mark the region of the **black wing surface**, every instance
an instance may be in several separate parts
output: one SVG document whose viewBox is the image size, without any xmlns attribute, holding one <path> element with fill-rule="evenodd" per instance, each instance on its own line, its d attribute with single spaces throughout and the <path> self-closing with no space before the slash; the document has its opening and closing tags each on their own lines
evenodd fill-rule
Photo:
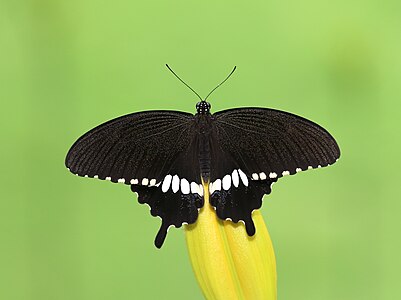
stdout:
<svg viewBox="0 0 401 300">
<path fill-rule="evenodd" d="M 143 183 L 159 183 L 164 177 L 179 153 L 188 148 L 193 138 L 193 133 L 190 129 L 193 124 L 193 115 L 188 113 L 169 111 L 149 111 L 130 114 L 112 120 L 98 126 L 88 132 L 78 139 L 68 152 L 66 159 L 66 165 L 71 172 L 80 176 L 96 178 L 129 184 Z"/>
<path fill-rule="evenodd" d="M 277 110 L 261 108 L 241 108 L 222 111 L 214 114 L 218 142 L 222 150 L 229 153 L 248 176 L 255 180 L 269 178 L 277 178 L 309 169 L 324 167 L 334 163 L 340 156 L 340 150 L 334 138 L 322 127 L 302 117 L 289 113 Z"/>
<path fill-rule="evenodd" d="M 198 154 L 198 140 L 196 136 L 187 150 L 183 152 L 179 155 L 160 185 L 152 187 L 145 187 L 141 185 L 131 185 L 132 192 L 138 192 L 138 202 L 149 204 L 151 215 L 161 217 L 162 223 L 155 240 L 155 246 L 160 248 L 163 244 L 170 226 L 180 227 L 184 224 L 191 224 L 195 223 L 198 217 L 198 210 L 204 205 L 203 192 L 203 187 L 200 182 L 200 178 Z"/>
<path fill-rule="evenodd" d="M 217 215 L 223 219 L 230 219 L 235 222 L 244 221 L 249 235 L 253 235 L 255 231 L 251 216 L 252 211 L 261 207 L 263 195 L 271 193 L 271 185 L 283 176 L 314 168 L 324 167 L 334 163 L 340 156 L 340 150 L 334 138 L 324 129 L 318 125 L 306 119 L 289 113 L 271 109 L 257 108 L 240 108 L 227 110 L 215 113 L 212 132 L 211 149 L 212 160 L 211 169 L 211 203 L 216 209 Z"/>
<path fill-rule="evenodd" d="M 203 206 L 203 189 L 200 184 L 199 164 L 197 158 L 198 141 L 194 125 L 194 115 L 186 113 L 171 111 L 148 111 L 123 116 L 105 123 L 91 130 L 78 139 L 69 151 L 66 158 L 66 165 L 72 173 L 80 176 L 97 178 L 131 185 L 131 190 L 138 193 L 138 201 L 150 205 L 152 216 L 161 216 L 162 224 L 155 241 L 156 246 L 160 248 L 166 236 L 168 227 L 172 225 L 179 227 L 184 223 L 194 223 L 198 215 L 198 209 Z"/>
</svg>

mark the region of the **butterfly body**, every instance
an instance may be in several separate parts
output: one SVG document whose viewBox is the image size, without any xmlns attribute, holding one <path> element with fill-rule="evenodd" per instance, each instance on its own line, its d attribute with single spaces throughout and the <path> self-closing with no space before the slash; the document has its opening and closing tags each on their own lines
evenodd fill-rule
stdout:
<svg viewBox="0 0 401 300">
<path fill-rule="evenodd" d="M 263 195 L 271 193 L 271 185 L 281 177 L 314 168 L 324 167 L 334 163 L 340 157 L 340 150 L 335 140 L 325 129 L 314 123 L 301 117 L 286 112 L 264 108 L 242 108 L 226 110 L 211 114 L 211 104 L 202 100 L 196 106 L 196 115 L 177 111 L 151 111 L 135 113 L 114 119 L 91 130 L 78 139 L 67 154 L 66 165 L 72 173 L 80 176 L 97 178 L 130 185 L 132 191 L 138 193 L 138 201 L 149 205 L 153 216 L 161 216 L 162 224 L 155 241 L 156 247 L 161 247 L 165 239 L 169 226 L 178 227 L 196 222 L 199 209 L 205 205 L 204 193 L 209 192 L 210 204 L 215 208 L 217 217 L 235 222 L 244 221 L 248 235 L 256 234 L 252 219 L 252 211 L 261 207 Z M 209 184 L 209 190 L 204 190 L 204 184 Z"/>
<path fill-rule="evenodd" d="M 195 116 L 195 122 L 197 129 L 198 137 L 197 135 L 199 146 L 199 153 L 198 158 L 199 156 L 200 175 L 204 182 L 209 182 L 210 178 L 211 154 L 210 150 L 211 146 L 210 144 L 212 132 L 212 125 L 213 119 L 209 111 L 203 112 L 198 105 L 198 112 Z"/>
</svg>

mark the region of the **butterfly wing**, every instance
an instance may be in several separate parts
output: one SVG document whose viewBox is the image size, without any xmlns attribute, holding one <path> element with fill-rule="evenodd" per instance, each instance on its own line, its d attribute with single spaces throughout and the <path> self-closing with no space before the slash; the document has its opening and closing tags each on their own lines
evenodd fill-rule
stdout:
<svg viewBox="0 0 401 300">
<path fill-rule="evenodd" d="M 199 165 L 196 158 L 197 152 L 197 136 L 194 129 L 194 116 L 188 113 L 169 111 L 148 111 L 123 116 L 105 123 L 91 130 L 78 139 L 68 152 L 66 159 L 66 165 L 72 173 L 80 176 L 97 178 L 131 185 L 131 189 L 139 195 L 138 199 L 140 203 L 146 203 L 150 205 L 152 215 L 162 217 L 162 226 L 155 242 L 157 246 L 161 247 L 167 233 L 167 228 L 171 225 L 178 227 L 183 223 L 192 223 L 196 221 L 198 213 L 197 209 L 203 205 L 202 191 L 199 186 L 201 182 L 199 172 Z"/>
<path fill-rule="evenodd" d="M 214 119 L 212 135 L 214 140 L 210 145 L 216 145 L 212 148 L 211 185 L 211 204 L 216 207 L 217 215 L 223 219 L 229 218 L 236 222 L 243 220 L 246 224 L 248 234 L 253 235 L 255 231 L 251 217 L 252 211 L 261 207 L 263 195 L 271 193 L 271 185 L 281 177 L 309 169 L 327 166 L 336 162 L 340 155 L 339 147 L 333 137 L 324 129 L 318 125 L 306 119 L 289 113 L 276 110 L 259 108 L 240 108 L 222 111 L 213 115 Z"/>
<path fill-rule="evenodd" d="M 155 246 L 159 248 L 161 247 L 165 239 L 170 226 L 180 227 L 184 224 L 191 224 L 195 223 L 198 217 L 198 210 L 204 205 L 203 192 L 203 187 L 200 181 L 199 163 L 197 153 L 198 145 L 196 135 L 188 149 L 180 154 L 159 186 L 150 187 L 146 187 L 139 185 L 131 185 L 132 192 L 137 192 L 139 196 L 138 199 L 140 203 L 147 203 L 151 209 L 150 211 L 153 216 L 160 216 L 162 220 L 161 226 L 155 239 Z"/>
<path fill-rule="evenodd" d="M 304 170 L 327 166 L 336 162 L 340 155 L 339 147 L 333 137 L 322 127 L 304 118 L 285 112 L 271 109 L 255 108 L 242 108 L 223 111 L 214 114 L 218 140 L 221 148 L 230 153 L 248 175 L 255 179 L 268 177 L 277 178 Z"/>
<path fill-rule="evenodd" d="M 150 111 L 125 115 L 102 124 L 91 130 L 78 139 L 68 152 L 66 159 L 66 165 L 72 173 L 82 176 L 110 180 L 114 182 L 123 182 L 127 184 L 141 182 L 153 181 L 160 182 L 171 166 L 177 155 L 188 147 L 193 137 L 190 129 L 193 121 L 193 115 L 181 112 L 163 111 Z"/>
</svg>

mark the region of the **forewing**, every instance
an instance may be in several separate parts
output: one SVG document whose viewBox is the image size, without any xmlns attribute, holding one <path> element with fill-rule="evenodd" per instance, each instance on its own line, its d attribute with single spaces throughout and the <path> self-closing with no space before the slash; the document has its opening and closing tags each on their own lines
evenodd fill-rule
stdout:
<svg viewBox="0 0 401 300">
<path fill-rule="evenodd" d="M 193 115 L 187 113 L 170 111 L 149 111 L 126 115 L 107 122 L 91 130 L 78 139 L 68 152 L 66 159 L 66 165 L 72 173 L 82 176 L 103 179 L 130 184 L 144 183 L 144 185 L 159 183 L 165 176 L 179 154 L 188 148 L 193 138 Z"/>
<path fill-rule="evenodd" d="M 219 112 L 214 114 L 215 122 L 215 128 L 219 145 L 223 151 L 229 153 L 247 175 L 254 179 L 278 178 L 285 175 L 295 174 L 300 171 L 327 166 L 336 162 L 340 155 L 339 147 L 333 137 L 322 127 L 304 118 L 285 112 L 276 110 L 259 108 L 238 108 Z"/>
</svg>

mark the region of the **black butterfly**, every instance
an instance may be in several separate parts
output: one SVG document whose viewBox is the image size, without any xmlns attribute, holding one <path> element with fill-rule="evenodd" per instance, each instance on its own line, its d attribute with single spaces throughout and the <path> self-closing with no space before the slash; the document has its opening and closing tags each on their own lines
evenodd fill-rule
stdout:
<svg viewBox="0 0 401 300">
<path fill-rule="evenodd" d="M 66 159 L 66 165 L 72 173 L 80 176 L 96 178 L 131 185 L 131 190 L 139 194 L 139 203 L 147 203 L 151 208 L 151 215 L 161 217 L 162 224 L 155 240 L 156 247 L 160 248 L 164 242 L 169 226 L 181 227 L 183 223 L 191 224 L 196 222 L 199 210 L 204 204 L 204 190 L 203 183 L 210 183 L 210 202 L 220 219 L 230 219 L 234 222 L 244 221 L 249 236 L 255 235 L 255 229 L 252 219 L 252 211 L 261 207 L 263 195 L 271 193 L 271 185 L 281 177 L 310 169 L 328 166 L 336 162 L 341 154 L 339 148 L 333 137 L 324 129 L 311 121 L 287 112 L 264 108 L 239 108 L 210 113 L 211 106 L 206 97 L 196 105 L 197 114 L 175 111 L 149 111 L 130 114 L 109 121 L 91 130 L 78 139 L 68 152 Z M 233 72 L 222 82 L 226 81 Z"/>
</svg>

